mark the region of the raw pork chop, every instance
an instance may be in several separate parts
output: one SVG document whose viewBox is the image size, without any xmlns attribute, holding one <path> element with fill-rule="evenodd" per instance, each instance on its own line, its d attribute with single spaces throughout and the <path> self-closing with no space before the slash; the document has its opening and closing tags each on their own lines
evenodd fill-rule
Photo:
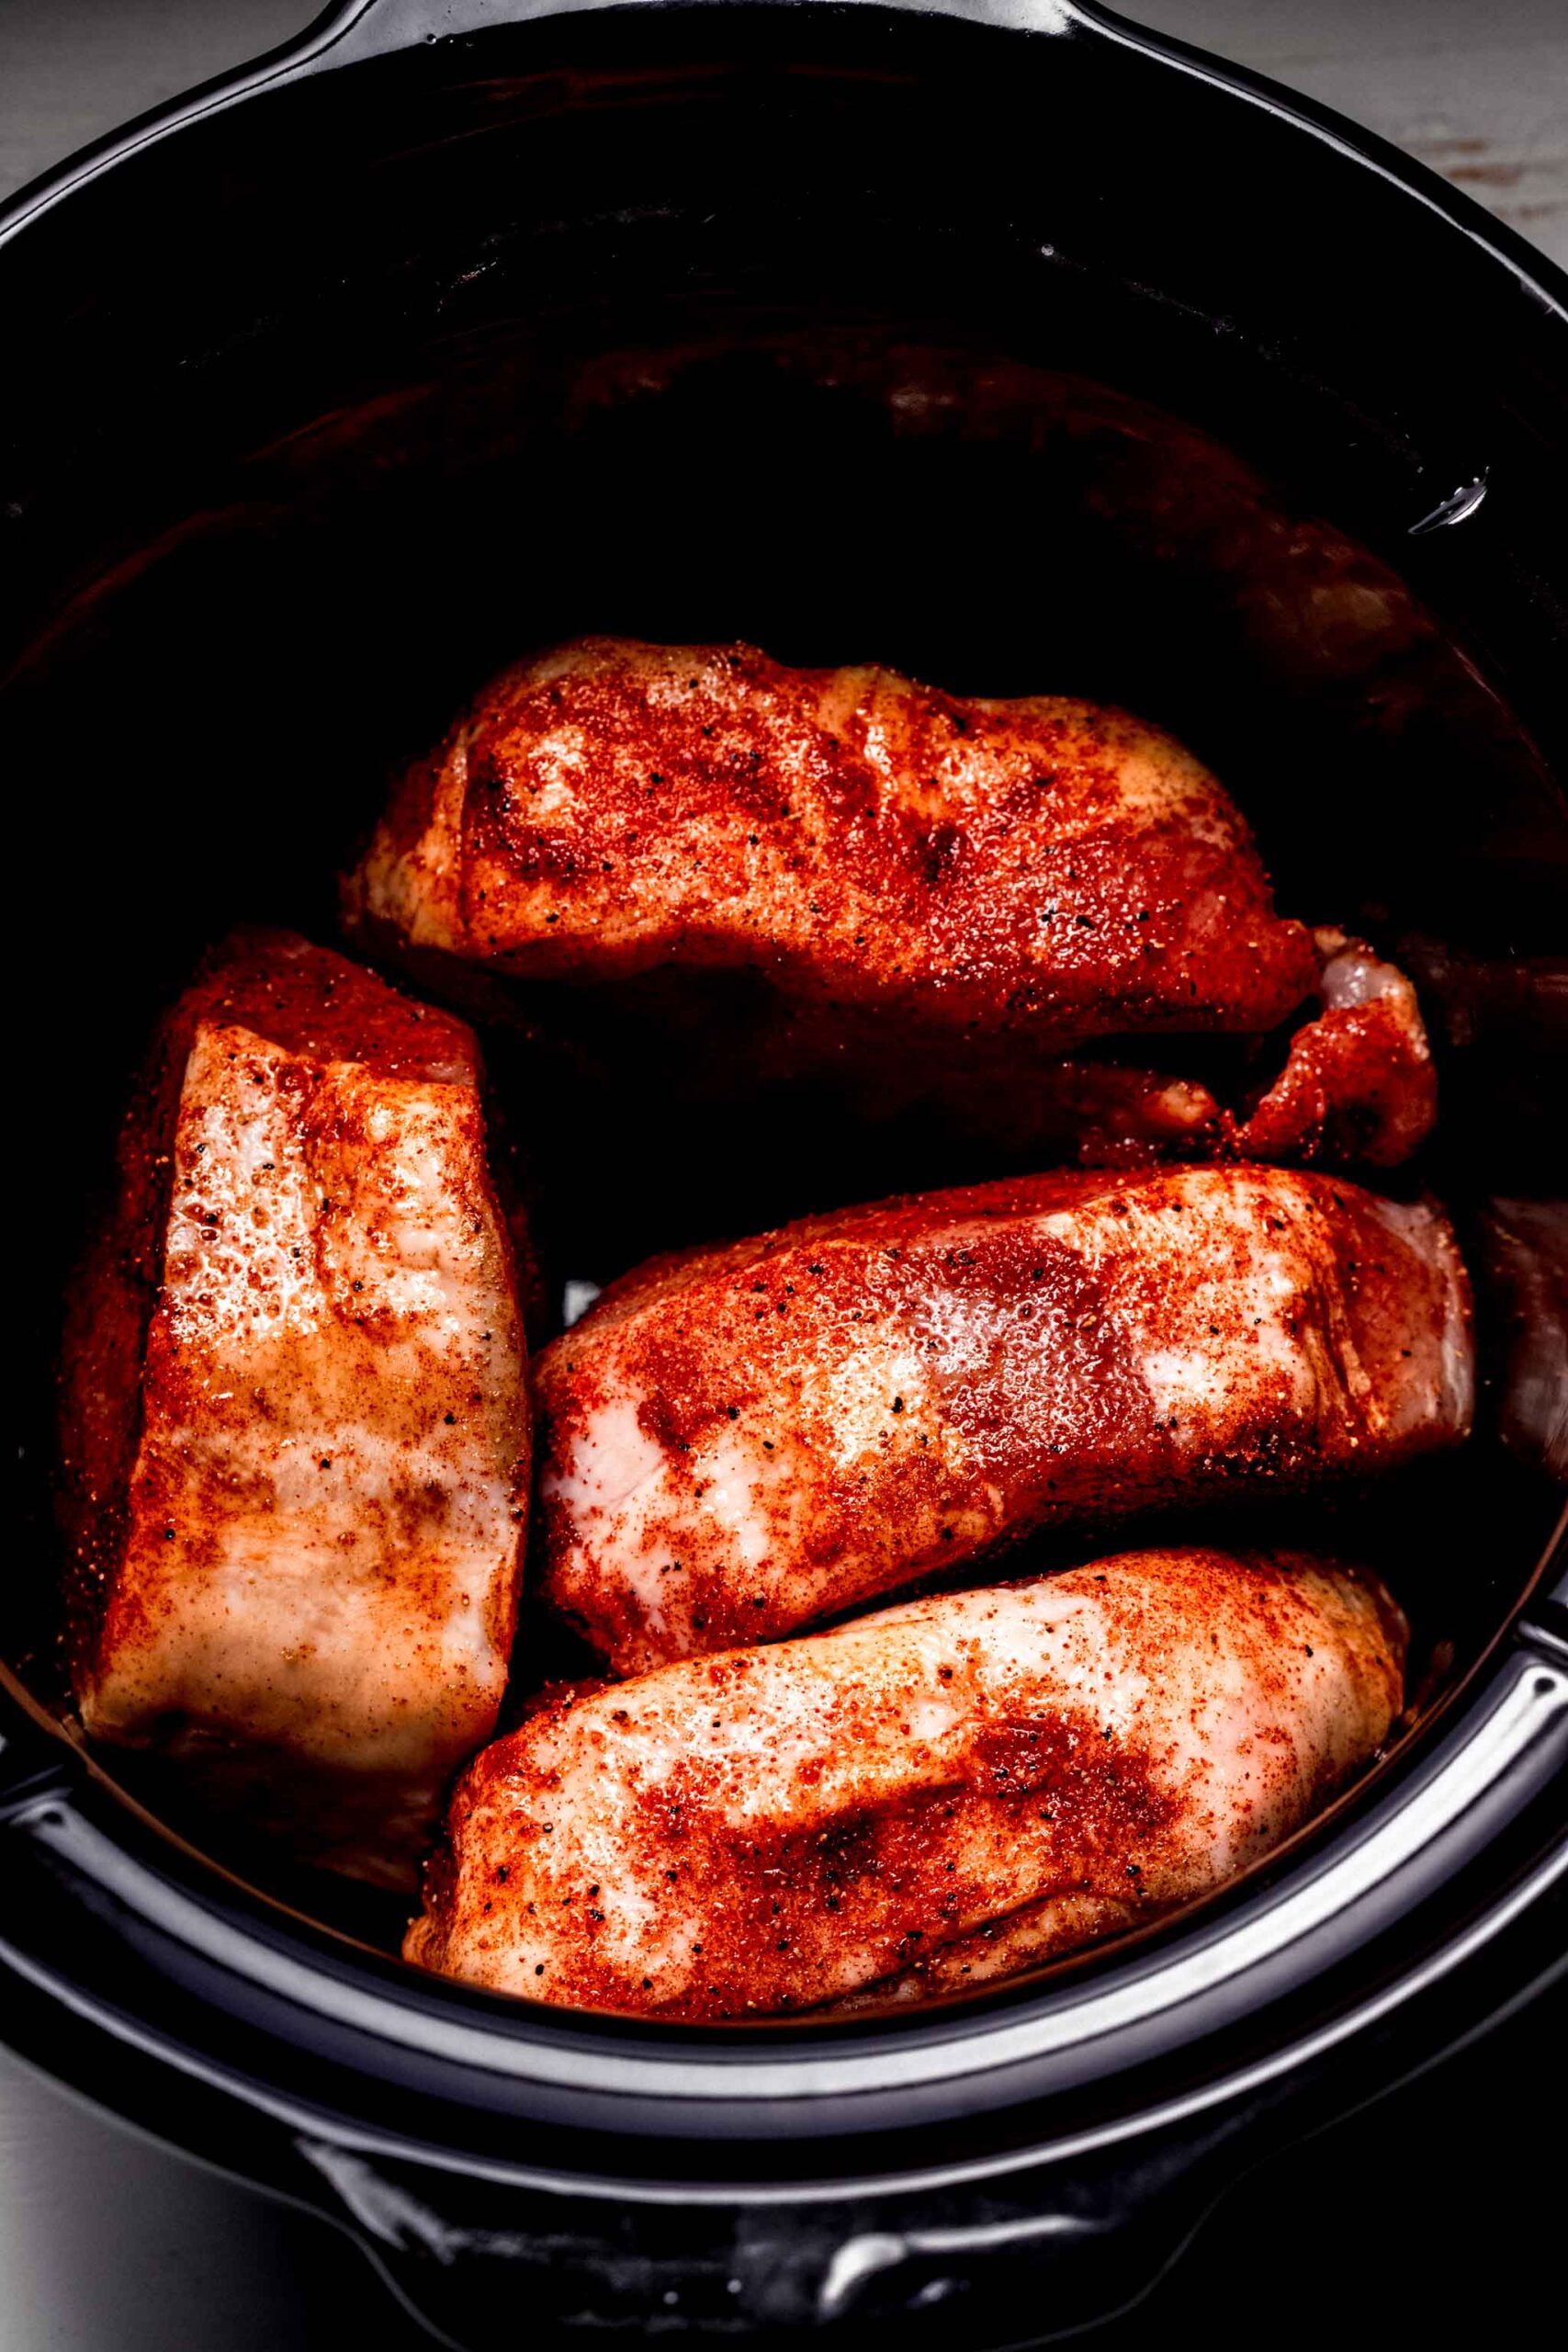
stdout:
<svg viewBox="0 0 1568 2352">
<path fill-rule="evenodd" d="M 96 1737 L 200 1759 L 198 1780 L 319 1859 L 386 1883 L 407 1883 L 447 1776 L 494 1728 L 513 1629 L 530 1429 L 513 1250 L 489 1166 L 475 1041 L 463 1023 L 412 1002 L 353 964 L 286 934 L 247 933 L 227 944 L 170 1013 L 121 1138 L 118 1212 L 77 1285 L 66 1341 L 64 1418 L 75 1683 L 85 1727 Z"/>
<path fill-rule="evenodd" d="M 1337 1018 L 1349 981 L 1338 933 L 1314 937 L 1277 912 L 1246 822 L 1213 775 L 1166 734 L 1119 711 L 1061 697 L 962 700 L 876 667 L 791 671 L 748 646 L 683 648 L 588 638 L 510 669 L 482 692 L 439 751 L 403 779 L 348 890 L 349 919 L 398 951 L 520 978 L 608 983 L 654 972 L 741 976 L 764 984 L 775 1005 L 742 1051 L 748 1064 L 849 1074 L 863 1109 L 924 1100 L 1015 1144 L 1078 1142 L 1091 1155 L 1132 1149 L 1355 1157 L 1384 1164 L 1407 1153 L 1431 1125 L 1435 1092 L 1425 1035 L 1410 989 L 1355 1023 Z M 1208 1087 L 1178 1077 L 1062 1057 L 1096 1044 L 1205 1033 L 1255 1038 L 1322 1003 L 1333 1038 L 1296 1068 L 1286 1106 L 1256 1122 L 1225 1118 Z M 671 1067 L 708 1059 L 700 1044 L 677 1046 Z M 680 1020 L 679 1001 L 664 990 L 660 1018 Z"/>
<path fill-rule="evenodd" d="M 409 1959 L 491 1988 L 561 2003 L 702 2019 L 918 1996 L 998 1976 L 1154 1915 L 1230 1877 L 1292 1831 L 1382 1742 L 1402 1702 L 1404 1622 L 1377 1585 L 1299 1557 L 1138 1552 L 1041 1580 L 912 1602 L 814 1637 L 688 1662 L 549 1707 L 475 1760 L 456 1792 L 447 1848 L 428 1874 L 425 1910 L 404 1942 Z"/>
<path fill-rule="evenodd" d="M 615 1284 L 535 1365 L 540 1462 L 536 1539 L 545 1590 L 620 1673 L 792 1631 L 1051 1523 L 1087 1521 L 1134 1508 L 1303 1486 L 1330 1472 L 1373 1471 L 1464 1436 L 1472 1385 L 1466 1278 L 1448 1224 L 1432 1207 L 1388 1203 L 1341 1180 L 1244 1165 L 1170 1169 L 1135 1179 L 1064 1172 L 852 1208 L 735 1244 L 651 1263 Z"/>
</svg>

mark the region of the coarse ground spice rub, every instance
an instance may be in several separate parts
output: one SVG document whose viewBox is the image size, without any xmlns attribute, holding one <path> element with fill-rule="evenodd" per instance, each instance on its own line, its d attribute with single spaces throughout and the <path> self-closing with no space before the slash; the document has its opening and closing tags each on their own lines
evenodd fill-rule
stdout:
<svg viewBox="0 0 1568 2352">
<path fill-rule="evenodd" d="M 424 1910 L 404 1940 L 407 1958 L 479 1985 L 564 2004 L 707 2021 L 920 1996 L 1007 1973 L 1216 1885 L 1267 1850 L 1375 1752 L 1402 1704 L 1404 1621 L 1378 1585 L 1304 1557 L 1179 1551 L 1133 1553 L 1043 1579 L 906 1604 L 817 1636 L 684 1663 L 581 1697 L 567 1693 L 477 1758 L 457 1786 L 446 1845 L 427 1876 Z"/>
<path fill-rule="evenodd" d="M 1063 1171 L 848 1209 L 745 1241 L 651 1263 L 617 1283 L 534 1365 L 539 1467 L 534 1544 L 542 1589 L 620 1673 L 781 1634 L 994 1551 L 1047 1523 L 1085 1523 L 1161 1501 L 1189 1502 L 1302 1487 L 1329 1473 L 1370 1472 L 1462 1438 L 1471 1421 L 1472 1380 L 1468 1287 L 1451 1231 L 1434 1207 L 1392 1204 L 1339 1179 L 1242 1165 L 1168 1169 L 1136 1177 Z"/>
<path fill-rule="evenodd" d="M 529 1463 L 529 1419 L 514 1253 L 490 1164 L 476 1046 L 466 1024 L 412 1002 L 362 968 L 288 933 L 252 932 L 226 942 L 167 1015 L 121 1134 L 118 1206 L 74 1285 L 63 1351 L 62 1442 L 73 1675 L 85 1725 L 95 1736 L 182 1756 L 190 1780 L 316 1859 L 390 1884 L 410 1885 L 447 1775 L 493 1730 L 512 1649 Z"/>
<path fill-rule="evenodd" d="M 413 956 L 426 978 L 455 962 L 524 981 L 622 982 L 650 972 L 749 975 L 772 991 L 775 1012 L 752 1036 L 747 1058 L 782 1073 L 832 1070 L 886 1108 L 919 1099 L 1024 1147 L 1047 1138 L 1101 1156 L 1125 1148 L 1398 1160 L 1421 1141 L 1434 1116 L 1431 1065 L 1413 994 L 1396 974 L 1294 1080 L 1288 1103 L 1256 1128 L 1188 1078 L 1063 1057 L 1094 1044 L 1185 1035 L 1260 1036 L 1325 998 L 1325 945 L 1274 910 L 1267 876 L 1245 820 L 1213 775 L 1169 736 L 1122 711 L 1061 696 L 961 699 L 876 666 L 790 670 L 749 645 L 671 647 L 594 637 L 560 647 L 506 671 L 481 692 L 437 752 L 403 777 L 346 893 L 347 919 L 374 944 Z"/>
</svg>

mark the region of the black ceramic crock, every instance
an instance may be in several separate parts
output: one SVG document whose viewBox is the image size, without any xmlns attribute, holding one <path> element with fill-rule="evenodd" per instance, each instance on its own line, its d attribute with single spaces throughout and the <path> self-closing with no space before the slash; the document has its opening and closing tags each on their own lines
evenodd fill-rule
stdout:
<svg viewBox="0 0 1568 2352">
<path fill-rule="evenodd" d="M 1345 124 L 1072 0 L 579 7 L 349 0 L 288 50 L 133 127 L 20 198 L 0 223 L 7 574 L 17 605 L 4 687 L 25 1248 L 17 1252 L 23 1539 L 0 1606 L 5 2030 L 20 2053 L 173 2143 L 344 2219 L 451 2342 L 650 2323 L 677 2336 L 849 2336 L 975 2348 L 1038 2341 L 1128 2300 L 1247 2151 L 1366 2096 L 1532 1991 L 1562 1958 L 1568 1626 L 1549 1467 L 1562 1333 L 1550 1252 L 1559 1169 L 1568 747 L 1568 291 L 1558 273 L 1450 190 Z M 154 1782 L 83 1750 L 62 1695 L 54 1627 L 49 1385 L 62 1292 L 141 1039 L 203 942 L 243 917 L 333 928 L 332 886 L 386 770 L 516 646 L 581 628 L 756 639 L 786 659 L 884 658 L 956 689 L 1101 694 L 1163 719 L 1215 763 L 1256 821 L 1290 910 L 1364 925 L 1417 970 L 1443 1065 L 1444 1130 L 1420 1175 L 1455 1206 L 1480 1278 L 1483 1423 L 1466 1455 L 1375 1494 L 1293 1510 L 1289 1532 L 1376 1557 L 1416 1619 L 1418 1689 L 1392 1752 L 1313 1829 L 1238 1884 L 1156 1929 L 980 1997 L 898 2019 L 709 2031 L 552 2012 L 420 1978 L 389 1955 L 385 1920 L 173 1826 Z M 962 1169 L 919 1134 L 860 1139 L 758 1099 L 728 1119 L 581 1085 L 565 1119 L 548 1071 L 510 1111 L 539 1152 L 544 1220 L 562 1271 L 602 1277 L 650 1246 Z"/>
</svg>

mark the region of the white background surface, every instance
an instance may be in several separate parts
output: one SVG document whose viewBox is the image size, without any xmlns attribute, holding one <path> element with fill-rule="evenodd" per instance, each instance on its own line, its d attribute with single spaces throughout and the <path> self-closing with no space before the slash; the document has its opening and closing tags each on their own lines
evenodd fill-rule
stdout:
<svg viewBox="0 0 1568 2352">
<path fill-rule="evenodd" d="M 259 2352 L 342 2345 L 346 2329 L 380 2352 L 423 2345 L 378 2289 L 368 2269 L 335 2233 L 204 2174 L 64 2100 L 59 2092 L 0 2056 L 0 2352 Z M 1543 2051 L 1527 2021 L 1388 2109 L 1391 2150 L 1348 2126 L 1235 2193 L 1203 2233 L 1197 2262 L 1182 2267 L 1138 2321 L 1091 2339 L 1096 2352 L 1200 2336 L 1210 2352 L 1314 2343 L 1327 2352 L 1364 2352 L 1402 2325 L 1401 2267 L 1430 2283 L 1434 2264 L 1452 2279 L 1438 2345 L 1485 2339 L 1504 2317 L 1488 2284 L 1495 2235 L 1529 2245 L 1528 2217 L 1496 2206 L 1495 2164 L 1530 2103 L 1551 2115 L 1551 2033 Z M 1568 0 L 1128 0 L 1124 12 L 1269 74 L 1348 114 L 1444 171 L 1562 262 L 1568 263 Z M 118 122 L 288 38 L 317 11 L 303 0 L 0 0 L 0 197 Z M 1389 2178 L 1397 2170 L 1411 2185 L 1405 2209 L 1419 2211 L 1419 2245 L 1391 2226 Z M 540 2352 L 520 2312 L 516 2352 Z M 1455 2131 L 1456 2103 L 1472 2127 Z"/>
</svg>

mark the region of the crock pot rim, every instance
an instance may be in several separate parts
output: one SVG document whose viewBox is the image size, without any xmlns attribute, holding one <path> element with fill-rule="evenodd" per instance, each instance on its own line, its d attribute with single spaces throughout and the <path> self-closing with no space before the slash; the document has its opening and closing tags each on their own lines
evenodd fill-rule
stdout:
<svg viewBox="0 0 1568 2352">
<path fill-rule="evenodd" d="M 1011 11 L 1000 21 L 983 8 L 951 0 L 940 7 L 911 10 L 879 0 L 863 0 L 890 15 L 940 15 L 994 31 L 1030 32 L 1055 37 L 1079 29 L 1116 40 L 1224 87 L 1376 169 L 1406 193 L 1441 214 L 1557 318 L 1568 320 L 1568 277 L 1450 187 L 1365 133 L 1237 70 L 1225 68 L 1077 0 L 1051 8 L 1049 22 L 1027 23 L 1028 10 Z M 299 39 L 271 57 L 171 104 L 98 144 L 18 196 L 0 216 L 0 243 L 20 232 L 30 220 L 155 138 L 160 139 L 214 110 L 321 67 L 349 64 L 375 52 L 375 28 L 390 24 L 395 11 L 382 0 L 346 0 L 346 5 L 328 11 Z M 1530 1602 L 1497 1633 L 1461 1684 L 1450 1693 L 1387 1768 L 1371 1776 L 1343 1804 L 1356 1814 L 1389 1783 L 1389 1774 L 1416 1770 L 1414 1758 L 1427 1752 L 1425 1742 L 1451 1719 L 1452 1710 L 1474 1697 L 1483 1674 L 1509 1675 L 1521 1657 L 1553 1665 L 1567 1647 L 1538 1606 L 1551 1555 L 1537 1569 Z M 1258 1894 L 1253 1876 L 1248 1881 L 1153 1931 L 1150 1941 L 1159 1947 L 1200 1933 L 1211 1922 Z M 517 2007 L 496 1997 L 406 1976 L 390 1961 L 379 1963 L 422 2004 L 431 1997 L 456 2004 L 468 2013 L 503 2011 L 508 2024 L 515 2025 Z M 1049 1988 L 1025 1984 L 965 2001 L 960 2013 L 944 2007 L 929 2013 L 936 2022 L 957 2014 L 985 2021 L 1021 2007 Z M 18 1790 L 10 1810 L 14 1826 L 36 1828 L 60 1801 L 60 1791 L 48 1774 L 30 1792 Z M 668 2038 L 688 2057 L 696 2047 L 721 2057 L 727 2051 L 722 2030 L 662 2027 L 640 2030 Z M 460 25 L 463 34 L 561 13 L 558 8 L 506 8 L 498 18 Z M 877 2027 L 834 2029 L 836 2049 L 875 2040 Z M 1077 1980 L 1120 1967 L 1114 1949 L 1086 1960 Z M 528 2018 L 583 2027 L 585 2021 L 562 2012 L 528 2010 Z M 588 2020 L 594 2031 L 626 2036 L 627 2019 Z M 908 2048 L 916 2039 L 913 2019 L 897 2026 L 897 2047 Z M 78 1794 L 66 1808 L 85 1819 L 96 1810 L 94 1796 L 82 1805 Z M 674 0 L 680 9 L 734 4 L 734 0 Z M 611 0 L 611 6 L 645 6 L 645 0 Z M 791 2038 L 801 2032 L 801 2020 L 783 2029 Z M 775 11 L 781 0 L 767 0 L 761 14 Z M 1294 2052 L 1279 2053 L 1279 2064 L 1289 2064 Z M 1140 2113 L 1136 2128 L 1145 2129 L 1148 2116 Z M 682 2185 L 682 2199 L 699 2193 Z M 172 1835 L 157 1824 L 158 1834 L 166 1840 Z M 95 1770 L 89 1776 L 102 1795 Z M 1287 1860 L 1298 1852 L 1293 1840 Z"/>
<path fill-rule="evenodd" d="M 1439 174 L 1349 119 L 1279 83 L 1118 15 L 1095 0 L 448 0 L 438 34 L 426 28 L 431 0 L 329 0 L 329 5 L 291 40 L 160 105 L 85 146 L 15 193 L 0 209 L 0 250 L 33 220 L 132 154 L 213 113 L 323 70 L 337 70 L 435 40 L 461 40 L 571 16 L 741 14 L 761 17 L 863 9 L 896 17 L 941 19 L 989 35 L 1055 40 L 1079 35 L 1101 39 L 1221 89 L 1375 171 L 1400 192 L 1441 216 L 1512 278 L 1549 314 L 1568 324 L 1568 272 Z"/>
<path fill-rule="evenodd" d="M 111 1757 L 94 1750 L 74 1722 L 52 1714 L 0 1657 L 0 1824 L 33 1815 L 39 1804 L 67 1800 L 117 1844 L 136 1848 L 154 1869 L 153 1857 L 180 1858 L 174 1869 L 193 1886 L 221 1888 L 220 1905 L 233 1905 L 283 1943 L 299 1938 L 348 1968 L 367 1965 L 394 1988 L 434 1989 L 476 2018 L 510 2030 L 520 2018 L 554 2022 L 590 2019 L 596 2033 L 612 2028 L 648 2035 L 654 2043 L 707 2051 L 754 2047 L 758 2033 L 792 2044 L 812 2030 L 828 2032 L 836 2046 L 878 2041 L 890 2031 L 902 2045 L 909 2026 L 874 2017 L 825 2020 L 806 2016 L 769 2018 L 734 2026 L 666 2022 L 534 2003 L 417 1971 L 351 1932 L 321 1922 L 296 1905 L 256 1885 L 158 1814 L 116 1776 Z M 1269 1884 L 1349 1815 L 1362 1817 L 1373 1793 L 1417 1770 L 1436 1741 L 1449 1736 L 1501 1657 L 1517 1650 L 1568 1665 L 1568 1501 L 1563 1502 L 1515 1606 L 1459 1679 L 1440 1691 L 1416 1722 L 1399 1732 L 1386 1751 L 1284 1842 L 1230 1882 L 1139 1928 L 1047 1964 L 1044 1982 L 1107 1970 L 1112 1954 L 1168 1943 L 1183 1922 L 1221 1910 L 1250 1886 Z M 1042 1976 L 1027 1974 L 975 1991 L 934 1999 L 920 2013 L 933 2019 L 991 2014 L 1014 2005 Z M 5 1713 L 14 1715 L 17 1760 L 6 1763 Z"/>
<path fill-rule="evenodd" d="M 1264 2014 L 1269 1965 L 1297 1973 L 1312 1938 L 1337 1962 L 1352 1917 L 1372 1943 L 1392 1902 L 1395 1917 L 1424 1903 L 1568 1769 L 1568 1640 L 1556 1625 L 1568 1596 L 1567 1510 L 1519 1614 L 1391 1758 L 1268 1863 L 1158 1926 L 1044 1975 L 904 2019 L 719 2029 L 662 2025 L 531 2006 L 418 1975 L 228 1881 L 150 1815 L 135 1820 L 106 1778 L 56 1732 L 54 1770 L 35 1765 L 4 1814 L 85 1882 L 88 1903 L 140 1912 L 159 1937 L 197 1941 L 243 1996 L 276 2004 L 284 2041 L 301 2047 L 307 2025 L 412 2056 L 412 2062 L 558 2098 L 628 2110 L 624 2127 L 637 2131 L 650 2103 L 680 2102 L 700 2141 L 726 2113 L 744 2138 L 764 2107 L 792 2137 L 843 2136 L 863 2127 L 857 2101 L 886 2094 L 939 2100 L 962 2083 L 966 2112 L 1005 2114 L 1083 2083 L 1060 2081 L 1065 2057 L 1095 2050 L 1097 2084 L 1147 2071 L 1132 2056 L 1104 2074 L 1100 2062 L 1114 2032 L 1153 2032 L 1197 2048 L 1230 2020 L 1193 2027 L 1193 2009 L 1224 2002 L 1244 1939 L 1284 1917 L 1303 1928 L 1253 1959 L 1247 2017 Z M 1298 2063 L 1311 2046 L 1331 2047 L 1451 1967 L 1507 1922 L 1521 1900 L 1517 1880 L 1492 1910 L 1368 2001 L 1358 1997 L 1318 2035 L 1287 2036 L 1256 2068 L 1213 2072 L 1168 2108 L 1169 2118 L 1190 2117 Z M 140 2020 L 108 2014 L 17 1940 L 4 1955 L 22 1974 L 115 2033 L 146 2040 Z M 1156 1997 L 1144 2017 L 1105 2028 L 1105 2005 L 1156 1985 L 1161 1971 L 1186 1979 L 1187 2004 Z M 483 2158 L 369 2132 L 364 2144 L 475 2173 Z M 1568 1827 L 1536 1856 L 1525 1876 L 1530 1900 L 1568 1868 Z M 1119 2124 L 1097 2125 L 1082 2144 L 1097 2146 L 1168 2111 L 1134 2103 Z M 160 2054 L 213 2080 L 211 2051 L 176 2049 L 164 2036 Z M 234 2076 L 226 2086 L 249 2105 L 268 2105 L 268 2086 Z M 968 2056 L 913 2080 L 916 2054 Z M 1043 2064 L 1032 2040 L 1047 2019 L 1060 2029 Z M 1359 1862 L 1362 1883 L 1352 1905 L 1340 1901 L 1340 1884 Z M 994 2153 L 951 2177 L 998 2169 Z M 326 2128 L 303 2109 L 290 2117 L 298 2130 Z M 494 2177 L 525 2179 L 528 2168 L 503 2163 Z M 818 2086 L 803 2079 L 813 2065 L 831 2071 Z"/>
<path fill-rule="evenodd" d="M 63 2005 L 80 2021 L 282 2127 L 301 2144 L 329 2145 L 496 2184 L 652 2204 L 754 2206 L 830 2201 L 852 2187 L 893 2194 L 954 2188 L 1084 2157 L 1242 2105 L 1314 2064 L 1335 2058 L 1458 1973 L 1568 1881 L 1568 1834 L 1544 1842 L 1500 1896 L 1471 1917 L 1459 1933 L 1440 1936 L 1414 1965 L 1404 1965 L 1311 2033 L 1288 2036 L 1252 2063 L 1203 2072 L 1190 2087 L 1152 2101 L 1132 2095 L 1091 2124 L 1052 2132 L 1040 2096 L 1013 2102 L 1022 2129 L 962 2160 L 868 2166 L 865 2132 L 854 2139 L 849 2163 L 837 2167 L 830 2149 L 850 2143 L 848 2132 L 801 2132 L 811 2160 L 810 2176 L 730 2174 L 694 2178 L 689 2151 L 717 2137 L 713 2132 L 662 2142 L 673 2160 L 688 2151 L 686 2166 L 648 2175 L 563 2160 L 552 2143 L 536 2163 L 483 2154 L 470 2144 L 318 2106 L 254 2076 L 243 2079 L 209 2052 L 177 2046 L 131 2016 L 114 2016 L 47 1965 L 35 1962 L 0 1937 L 0 1956 L 26 1984 Z M 1568 1782 L 1568 1645 L 1532 1638 L 1529 1649 L 1509 1658 L 1505 1677 L 1517 1690 L 1530 1676 L 1547 1707 L 1530 1744 L 1533 1770 L 1519 1799 Z M 1561 1951 L 1516 1993 L 1526 1999 L 1568 1966 Z M 39 1829 L 51 1800 L 44 1799 L 27 1815 L 12 1815 L 12 1828 Z M 641 2140 L 647 2116 L 630 2115 L 615 2127 L 617 2138 Z M 1433 1874 L 1439 1884 L 1452 1874 L 1450 1857 Z M 1482 1844 L 1491 1844 L 1498 1826 L 1488 1817 Z M 893 2085 L 888 2095 L 905 2099 L 905 2086 Z M 625 2020 L 597 2020 L 614 2031 Z"/>
</svg>

